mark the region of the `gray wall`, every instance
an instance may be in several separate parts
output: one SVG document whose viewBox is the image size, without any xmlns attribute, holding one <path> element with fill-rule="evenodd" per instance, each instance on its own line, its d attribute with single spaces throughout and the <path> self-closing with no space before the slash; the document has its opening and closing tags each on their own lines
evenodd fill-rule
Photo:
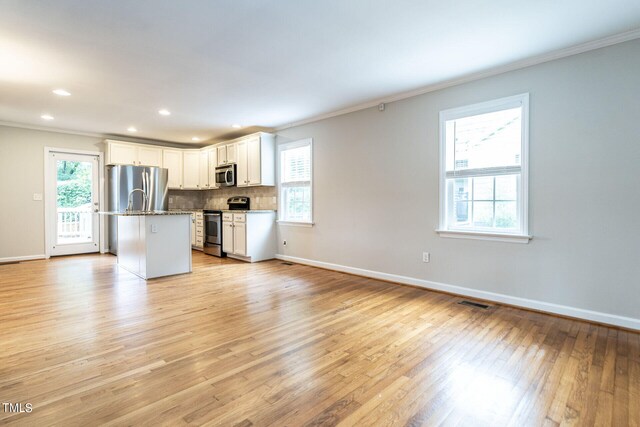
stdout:
<svg viewBox="0 0 640 427">
<path fill-rule="evenodd" d="M 101 138 L 0 126 L 0 258 L 40 255 L 45 254 L 44 241 L 44 201 L 33 201 L 33 193 L 44 193 L 44 147 L 69 148 L 91 151 L 104 151 Z"/>
<path fill-rule="evenodd" d="M 387 104 L 384 113 L 372 108 L 280 131 L 278 143 L 310 137 L 314 139 L 314 228 L 279 226 L 279 250 L 281 254 L 432 281 L 640 319 L 640 222 L 637 217 L 640 212 L 640 41 L 636 40 Z M 530 232 L 535 236 L 529 245 L 441 238 L 434 231 L 438 225 L 438 114 L 441 110 L 522 93 L 530 92 Z M 431 251 L 431 264 L 421 263 L 422 251 Z"/>
</svg>

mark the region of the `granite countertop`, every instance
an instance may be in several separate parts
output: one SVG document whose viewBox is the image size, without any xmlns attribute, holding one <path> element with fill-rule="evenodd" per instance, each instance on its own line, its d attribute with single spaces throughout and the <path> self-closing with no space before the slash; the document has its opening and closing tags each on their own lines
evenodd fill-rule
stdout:
<svg viewBox="0 0 640 427">
<path fill-rule="evenodd" d="M 170 211 L 141 211 L 119 212 L 100 212 L 98 213 L 104 215 L 125 216 L 142 216 L 165 215 L 191 215 L 191 212 L 183 211 L 172 210 Z"/>
<path fill-rule="evenodd" d="M 234 210 L 222 209 L 224 210 L 220 210 L 224 213 L 266 213 L 277 212 L 274 210 L 253 210 L 255 209 L 247 210 Z"/>
</svg>

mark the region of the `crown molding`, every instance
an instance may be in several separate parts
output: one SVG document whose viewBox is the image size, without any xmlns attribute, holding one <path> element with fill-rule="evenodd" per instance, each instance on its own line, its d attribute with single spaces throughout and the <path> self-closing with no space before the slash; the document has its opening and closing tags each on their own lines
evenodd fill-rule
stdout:
<svg viewBox="0 0 640 427">
<path fill-rule="evenodd" d="M 104 134 L 89 132 L 84 132 L 67 129 L 58 128 L 43 126 L 20 123 L 16 122 L 0 121 L 0 126 L 42 131 L 66 134 L 83 136 L 100 138 L 104 138 L 107 136 Z"/>
<path fill-rule="evenodd" d="M 603 38 L 546 53 L 485 70 L 468 74 L 458 78 L 447 80 L 385 97 L 372 100 L 343 109 L 314 116 L 284 125 L 276 127 L 276 131 L 283 130 L 366 109 L 377 106 L 382 103 L 389 103 L 413 97 L 427 93 L 489 77 L 547 62 L 587 52 L 640 38 L 640 28 Z"/>
<path fill-rule="evenodd" d="M 16 128 L 64 134 L 90 137 L 102 139 L 109 139 L 135 143 L 155 145 L 161 145 L 174 148 L 200 148 L 201 144 L 195 145 L 197 144 L 182 143 L 170 141 L 143 138 L 139 137 L 132 137 L 125 135 L 106 133 L 100 133 L 86 132 L 67 129 L 27 124 L 15 122 L 0 121 L 0 126 L 11 127 Z"/>
</svg>

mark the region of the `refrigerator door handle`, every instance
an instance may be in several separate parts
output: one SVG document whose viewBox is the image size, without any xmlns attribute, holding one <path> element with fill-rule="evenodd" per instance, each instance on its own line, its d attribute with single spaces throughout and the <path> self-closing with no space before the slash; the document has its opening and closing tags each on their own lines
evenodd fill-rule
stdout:
<svg viewBox="0 0 640 427">
<path fill-rule="evenodd" d="M 145 170 L 145 176 L 146 178 L 145 183 L 146 187 L 145 191 L 147 195 L 147 210 L 151 210 L 151 202 L 152 196 L 151 191 L 152 193 L 151 183 L 151 179 L 149 169 Z"/>
<path fill-rule="evenodd" d="M 142 182 L 142 189 L 146 197 L 143 197 L 142 206 L 142 210 L 145 211 L 147 210 L 146 201 L 148 198 L 147 182 L 147 178 L 146 171 L 143 170 L 141 174 Z"/>
</svg>

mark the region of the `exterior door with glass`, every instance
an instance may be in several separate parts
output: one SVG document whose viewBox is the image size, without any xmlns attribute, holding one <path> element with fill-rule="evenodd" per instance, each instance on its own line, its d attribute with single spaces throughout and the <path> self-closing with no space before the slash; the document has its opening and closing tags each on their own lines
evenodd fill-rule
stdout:
<svg viewBox="0 0 640 427">
<path fill-rule="evenodd" d="M 50 187 L 47 192 L 48 211 L 50 216 L 48 223 L 49 243 L 49 255 L 54 256 L 98 252 L 100 235 L 99 228 L 99 157 L 94 155 L 65 153 L 61 152 L 49 152 L 49 174 L 47 181 Z"/>
</svg>

